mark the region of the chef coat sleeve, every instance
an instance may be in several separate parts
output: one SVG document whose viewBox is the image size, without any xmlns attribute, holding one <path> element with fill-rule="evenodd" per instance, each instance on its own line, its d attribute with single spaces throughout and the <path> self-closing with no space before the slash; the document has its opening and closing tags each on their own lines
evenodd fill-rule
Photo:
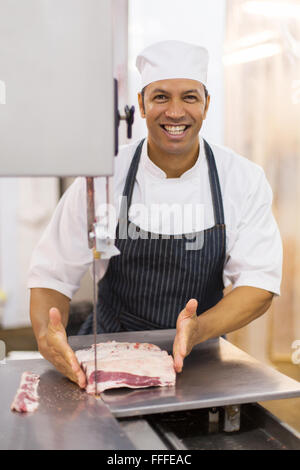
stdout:
<svg viewBox="0 0 300 470">
<path fill-rule="evenodd" d="M 278 227 L 272 212 L 272 201 L 273 197 L 272 190 L 266 178 L 263 170 L 260 167 L 257 171 L 257 176 L 251 190 L 245 195 L 240 216 L 236 228 L 231 244 L 228 248 L 227 257 L 224 270 L 224 285 L 227 286 L 231 283 L 233 288 L 240 286 L 250 286 L 264 289 L 280 296 L 280 288 L 282 273 L 282 245 L 281 238 Z"/>
<path fill-rule="evenodd" d="M 92 251 L 88 247 L 87 229 L 86 178 L 78 177 L 72 184 L 64 194 L 59 202 L 51 219 L 47 227 L 33 253 L 30 264 L 27 287 L 32 288 L 47 288 L 57 290 L 71 299 L 80 286 L 81 279 L 91 264 L 93 259 Z M 98 272 L 102 268 L 98 266 Z M 101 278 L 101 273 L 97 276 Z M 103 267 L 105 270 L 105 263 Z"/>
</svg>

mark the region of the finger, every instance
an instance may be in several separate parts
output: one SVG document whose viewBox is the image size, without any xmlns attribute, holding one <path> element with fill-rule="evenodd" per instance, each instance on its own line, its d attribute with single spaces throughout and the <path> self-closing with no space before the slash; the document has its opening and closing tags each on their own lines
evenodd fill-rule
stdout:
<svg viewBox="0 0 300 470">
<path fill-rule="evenodd" d="M 56 368 L 58 370 L 72 381 L 78 384 L 83 389 L 86 385 L 86 378 L 84 373 L 77 362 L 77 366 L 73 361 L 72 366 L 66 358 L 59 354 L 55 354 L 57 355 L 51 357 L 51 361 Z"/>
<path fill-rule="evenodd" d="M 185 309 L 186 311 L 190 316 L 196 314 L 197 309 L 198 305 L 198 301 L 195 299 L 190 299 L 187 303 Z"/>
<path fill-rule="evenodd" d="M 177 334 L 174 341 L 173 345 L 173 349 L 174 367 L 176 372 L 181 372 L 182 370 L 183 365 L 183 361 L 186 356 L 186 346 L 185 342 L 182 337 Z"/>
<path fill-rule="evenodd" d="M 198 303 L 196 299 L 190 299 L 187 303 L 185 307 L 180 313 L 177 319 L 176 327 L 180 327 L 181 325 L 183 320 L 190 318 L 194 316 L 196 317 L 197 315 L 197 309 Z"/>
<path fill-rule="evenodd" d="M 174 368 L 176 373 L 180 373 L 182 372 L 183 364 L 183 358 L 180 353 L 176 352 L 174 356 Z"/>
<path fill-rule="evenodd" d="M 76 356 L 74 352 L 67 342 L 65 344 L 63 341 L 59 341 L 59 342 L 61 346 L 60 353 L 68 367 L 76 377 L 77 379 L 76 381 L 81 388 L 84 388 L 86 385 L 86 376 L 80 366 Z"/>
<path fill-rule="evenodd" d="M 70 380 L 79 385 L 79 380 L 78 376 L 72 369 L 69 365 L 70 364 L 66 363 L 61 357 L 52 363 L 55 365 L 56 369 L 60 372 L 65 376 L 69 378 Z"/>
<path fill-rule="evenodd" d="M 82 369 L 81 368 L 75 355 L 75 359 L 72 360 L 71 364 L 73 372 L 75 373 L 78 381 L 78 385 L 82 388 L 85 388 L 86 384 L 86 376 Z"/>
<path fill-rule="evenodd" d="M 56 308 L 54 307 L 49 310 L 49 321 L 54 328 L 56 328 L 60 326 L 62 322 L 61 319 L 61 314 L 59 310 Z"/>
</svg>

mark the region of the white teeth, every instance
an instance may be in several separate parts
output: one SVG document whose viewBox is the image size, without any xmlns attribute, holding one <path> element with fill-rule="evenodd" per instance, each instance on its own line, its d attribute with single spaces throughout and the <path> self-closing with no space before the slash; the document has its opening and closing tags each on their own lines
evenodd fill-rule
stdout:
<svg viewBox="0 0 300 470">
<path fill-rule="evenodd" d="M 173 135 L 177 135 L 181 134 L 185 131 L 187 126 L 163 126 L 167 132 Z"/>
</svg>

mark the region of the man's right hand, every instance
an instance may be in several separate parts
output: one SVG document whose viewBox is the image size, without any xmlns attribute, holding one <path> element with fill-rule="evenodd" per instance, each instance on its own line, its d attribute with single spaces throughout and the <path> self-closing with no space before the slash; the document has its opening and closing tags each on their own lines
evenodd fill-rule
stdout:
<svg viewBox="0 0 300 470">
<path fill-rule="evenodd" d="M 68 344 L 66 332 L 62 320 L 60 311 L 56 308 L 51 308 L 49 311 L 49 321 L 47 329 L 44 335 L 38 341 L 39 350 L 43 357 L 53 364 L 57 370 L 74 382 L 78 384 L 80 388 L 85 388 L 86 384 L 86 377 L 78 362 L 78 361 L 74 352 Z"/>
</svg>

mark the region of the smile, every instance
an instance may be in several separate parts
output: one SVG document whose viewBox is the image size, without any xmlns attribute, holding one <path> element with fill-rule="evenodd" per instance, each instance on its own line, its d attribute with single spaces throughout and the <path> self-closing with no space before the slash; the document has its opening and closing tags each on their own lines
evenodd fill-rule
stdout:
<svg viewBox="0 0 300 470">
<path fill-rule="evenodd" d="M 161 128 L 170 136 L 182 136 L 186 133 L 187 129 L 191 126 L 187 125 L 161 125 Z"/>
</svg>

